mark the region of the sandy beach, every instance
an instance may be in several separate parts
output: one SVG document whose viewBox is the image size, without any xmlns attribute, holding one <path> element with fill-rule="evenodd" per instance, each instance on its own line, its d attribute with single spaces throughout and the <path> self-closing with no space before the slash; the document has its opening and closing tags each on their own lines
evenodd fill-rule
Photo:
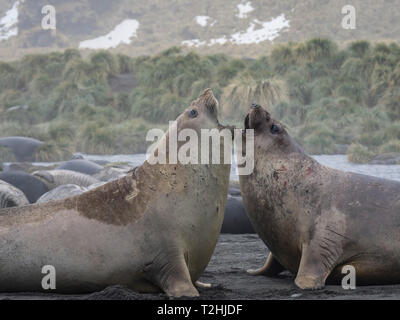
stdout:
<svg viewBox="0 0 400 320">
<path fill-rule="evenodd" d="M 212 288 L 200 289 L 200 300 L 233 300 L 237 299 L 250 300 L 281 300 L 318 299 L 324 300 L 331 299 L 337 300 L 364 299 L 400 299 L 400 285 L 376 286 L 359 286 L 354 290 L 345 290 L 340 286 L 328 286 L 322 290 L 312 291 L 303 291 L 295 287 L 293 275 L 287 272 L 282 273 L 279 277 L 271 278 L 262 276 L 256 277 L 246 275 L 245 269 L 260 267 L 265 261 L 268 251 L 257 235 L 243 234 L 245 235 L 221 235 L 214 254 L 205 272 L 201 278 L 202 282 L 212 283 Z M 36 300 L 163 300 L 170 299 L 164 294 L 140 294 L 120 286 L 113 286 L 102 291 L 84 295 L 70 295 L 27 293 L 14 294 L 0 293 L 0 300 L 8 299 L 15 300 L 21 299 Z"/>
</svg>

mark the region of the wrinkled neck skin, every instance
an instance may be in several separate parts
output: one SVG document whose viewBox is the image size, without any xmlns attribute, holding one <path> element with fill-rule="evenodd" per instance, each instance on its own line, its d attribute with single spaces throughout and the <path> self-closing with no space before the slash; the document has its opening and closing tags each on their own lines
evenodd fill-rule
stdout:
<svg viewBox="0 0 400 320">
<path fill-rule="evenodd" d="M 257 232 L 277 259 L 292 272 L 296 272 L 301 255 L 301 244 L 308 240 L 301 238 L 305 235 L 309 236 L 316 217 L 321 208 L 321 200 L 318 196 L 323 188 L 331 182 L 326 180 L 329 176 L 326 168 L 307 155 L 295 144 L 286 148 L 285 152 L 278 151 L 276 147 L 272 153 L 258 148 L 256 139 L 255 146 L 254 173 L 248 176 L 240 176 L 240 183 L 244 198 L 245 205 L 251 220 Z M 289 254 L 286 256 L 279 256 L 281 252 Z"/>
</svg>

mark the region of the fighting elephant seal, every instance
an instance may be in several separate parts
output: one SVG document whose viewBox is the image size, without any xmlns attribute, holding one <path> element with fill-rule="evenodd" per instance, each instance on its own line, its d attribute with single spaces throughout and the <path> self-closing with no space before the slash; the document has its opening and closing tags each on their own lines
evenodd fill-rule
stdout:
<svg viewBox="0 0 400 320">
<path fill-rule="evenodd" d="M 100 181 L 88 175 L 68 170 L 43 170 L 39 171 L 32 172 L 32 175 L 40 179 L 44 183 L 45 183 L 50 190 L 54 189 L 62 185 L 71 184 L 77 185 L 81 187 L 89 187 L 89 186 L 100 182 Z"/>
<path fill-rule="evenodd" d="M 229 184 L 230 164 L 185 164 L 180 163 L 152 164 L 165 147 L 168 154 L 171 130 L 194 129 L 199 137 L 201 129 L 221 129 L 217 119 L 217 102 L 210 89 L 206 91 L 180 115 L 159 144 L 151 157 L 141 166 L 124 177 L 77 196 L 63 200 L 20 208 L 4 209 L 0 211 L 0 291 L 41 291 L 42 269 L 44 265 L 54 266 L 56 273 L 56 292 L 89 292 L 103 289 L 110 285 L 120 284 L 141 292 L 155 292 L 161 289 L 171 296 L 198 296 L 198 291 L 193 285 L 205 269 L 215 248 L 222 223 Z M 183 142 L 177 142 L 178 150 L 184 146 Z"/>
<path fill-rule="evenodd" d="M 5 137 L 0 139 L 0 145 L 9 148 L 13 153 L 17 161 L 22 162 L 27 162 L 34 161 L 34 153 L 37 147 L 43 144 L 43 142 L 36 139 L 25 137 Z"/>
<path fill-rule="evenodd" d="M 240 185 L 246 210 L 254 227 L 271 252 L 265 264 L 261 269 L 249 272 L 253 274 L 276 275 L 286 268 L 296 275 L 295 284 L 302 289 L 318 289 L 325 285 L 326 280 L 330 283 L 341 283 L 343 266 L 348 265 L 355 267 L 357 284 L 372 285 L 379 284 L 400 283 L 400 182 L 393 181 L 354 173 L 343 172 L 325 167 L 304 153 L 279 122 L 271 118 L 270 114 L 259 106 L 253 105 L 245 121 L 245 129 L 254 129 L 254 172 L 248 176 L 240 176 Z M 243 135 L 243 143 L 247 140 Z"/>
<path fill-rule="evenodd" d="M 29 204 L 28 200 L 22 191 L 9 184 L 4 181 L 0 180 L 0 209 L 3 208 L 14 207 L 23 206 Z"/>
</svg>

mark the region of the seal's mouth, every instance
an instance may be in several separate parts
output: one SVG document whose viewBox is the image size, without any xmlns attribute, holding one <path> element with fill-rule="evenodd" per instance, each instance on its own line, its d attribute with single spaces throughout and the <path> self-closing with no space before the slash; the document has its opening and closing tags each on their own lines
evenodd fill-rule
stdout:
<svg viewBox="0 0 400 320">
<path fill-rule="evenodd" d="M 249 128 L 250 130 L 249 119 L 250 114 L 247 114 L 244 121 L 244 131 L 248 130 Z"/>
</svg>

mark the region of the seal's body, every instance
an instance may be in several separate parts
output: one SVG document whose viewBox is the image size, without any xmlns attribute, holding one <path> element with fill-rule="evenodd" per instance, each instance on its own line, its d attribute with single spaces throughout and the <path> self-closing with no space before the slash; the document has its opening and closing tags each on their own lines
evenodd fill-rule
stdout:
<svg viewBox="0 0 400 320">
<path fill-rule="evenodd" d="M 68 170 L 78 172 L 89 175 L 92 175 L 100 172 L 104 167 L 92 161 L 81 159 L 73 159 L 75 160 L 70 160 L 62 163 L 61 165 L 57 167 L 57 169 L 62 170 Z"/>
<path fill-rule="evenodd" d="M 68 170 L 57 169 L 59 170 L 46 170 L 36 171 L 31 174 L 40 179 L 44 183 L 45 183 L 50 190 L 52 190 L 60 186 L 68 184 L 72 184 L 77 185 L 81 187 L 89 187 L 89 186 L 100 182 L 100 181 L 89 175 Z"/>
<path fill-rule="evenodd" d="M 269 114 L 259 106 L 254 106 L 245 121 L 245 129 L 254 129 L 255 137 L 254 172 L 248 176 L 240 176 L 241 189 L 246 210 L 254 227 L 271 252 L 263 268 L 249 272 L 253 274 L 275 275 L 286 269 L 297 275 L 295 282 L 302 289 L 317 289 L 323 287 L 326 280 L 336 283 L 343 278 L 342 267 L 346 265 L 355 267 L 357 284 L 383 284 L 400 282 L 400 188 L 399 182 L 352 173 L 343 172 L 325 167 L 306 155 L 302 150 L 291 138 L 281 124 L 270 118 Z"/>
<path fill-rule="evenodd" d="M 65 199 L 71 197 L 81 194 L 89 190 L 87 188 L 72 184 L 65 184 L 53 189 L 42 196 L 37 200 L 36 204 Z"/>
<path fill-rule="evenodd" d="M 47 185 L 38 178 L 27 173 L 22 171 L 17 171 L 11 170 L 4 172 L 0 172 L 0 180 L 4 181 L 12 185 L 23 192 L 30 203 L 35 203 L 41 196 L 49 191 Z"/>
<path fill-rule="evenodd" d="M 22 191 L 18 189 L 4 181 L 0 180 L 0 208 L 4 208 L 13 207 L 23 206 L 29 204 L 28 200 Z"/>
<path fill-rule="evenodd" d="M 24 137 L 5 137 L 0 139 L 0 145 L 8 148 L 12 151 L 16 158 L 17 162 L 30 162 L 35 160 L 34 154 L 37 147 L 42 146 L 43 142 L 32 138 Z"/>
<path fill-rule="evenodd" d="M 174 164 L 151 164 L 151 159 L 124 177 L 77 196 L 59 201 L 2 211 L 0 217 L 0 291 L 41 291 L 42 267 L 50 264 L 56 269 L 57 292 L 88 292 L 102 289 L 109 285 L 120 284 L 141 292 L 153 292 L 161 289 L 171 296 L 197 296 L 198 292 L 193 284 L 206 268 L 215 247 L 222 223 L 229 184 L 230 165 Z M 217 127 L 216 109 L 217 103 L 210 89 L 206 90 L 177 120 L 178 133 L 182 127 L 195 129 Z M 167 138 L 162 140 L 161 144 L 167 142 Z"/>
</svg>

